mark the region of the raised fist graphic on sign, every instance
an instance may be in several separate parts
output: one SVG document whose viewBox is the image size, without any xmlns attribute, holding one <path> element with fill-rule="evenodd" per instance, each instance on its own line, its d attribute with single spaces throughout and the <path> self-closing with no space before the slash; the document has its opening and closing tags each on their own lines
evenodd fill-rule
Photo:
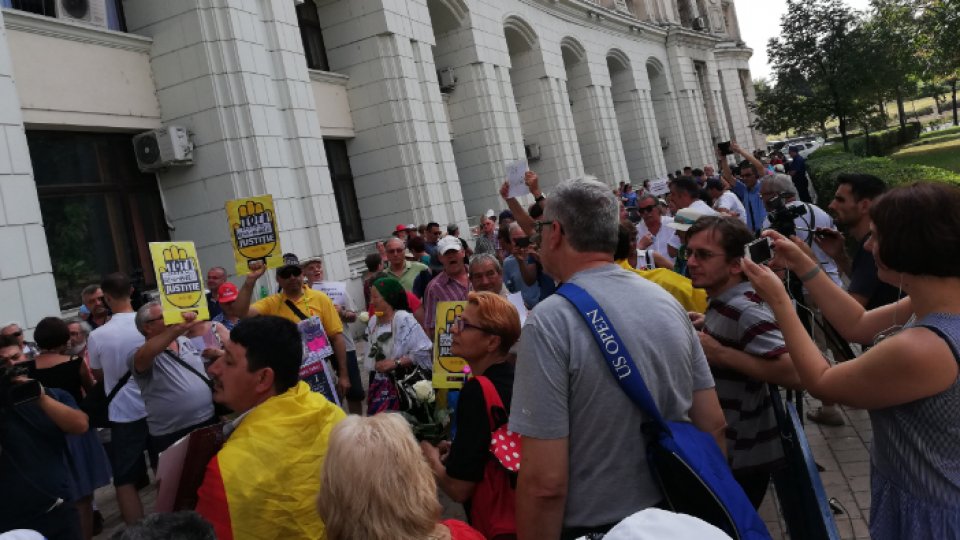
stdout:
<svg viewBox="0 0 960 540">
<path fill-rule="evenodd" d="M 263 260 L 277 248 L 277 233 L 275 229 L 274 213 L 261 203 L 256 201 L 249 200 L 237 206 L 237 220 L 232 222 L 233 235 L 238 252 L 249 260 Z"/>
<path fill-rule="evenodd" d="M 184 309 L 197 307 L 204 298 L 204 290 L 199 270 L 199 266 L 195 258 L 188 255 L 187 250 L 174 244 L 162 250 L 163 265 L 158 268 L 158 275 L 160 279 L 160 284 L 169 303 L 178 308 Z"/>
</svg>

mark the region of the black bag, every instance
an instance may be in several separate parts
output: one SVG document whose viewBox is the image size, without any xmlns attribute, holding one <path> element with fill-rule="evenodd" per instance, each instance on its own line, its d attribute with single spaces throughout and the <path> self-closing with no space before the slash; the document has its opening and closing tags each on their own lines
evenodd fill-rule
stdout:
<svg viewBox="0 0 960 540">
<path fill-rule="evenodd" d="M 415 384 L 421 381 L 432 381 L 432 373 L 416 365 L 403 368 L 399 368 L 390 374 L 397 389 L 399 408 L 400 411 L 408 411 L 417 406 L 418 402 L 414 388 Z"/>
<path fill-rule="evenodd" d="M 105 428 L 110 426 L 108 410 L 111 402 L 128 381 L 132 375 L 132 371 L 128 370 L 119 380 L 108 395 L 105 393 L 105 383 L 102 379 L 97 382 L 95 386 L 88 392 L 79 405 L 81 410 L 88 415 L 90 425 L 99 428 Z"/>
</svg>

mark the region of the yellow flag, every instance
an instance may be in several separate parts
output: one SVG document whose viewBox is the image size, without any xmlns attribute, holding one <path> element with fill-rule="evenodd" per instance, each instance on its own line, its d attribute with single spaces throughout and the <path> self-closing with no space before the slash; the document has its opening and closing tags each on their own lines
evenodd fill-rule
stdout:
<svg viewBox="0 0 960 540">
<path fill-rule="evenodd" d="M 209 319 L 209 314 L 205 294 L 202 272 L 199 265 L 194 243 L 189 241 L 178 242 L 151 242 L 149 245 L 162 305 L 164 322 L 168 325 L 183 322 L 182 312 L 196 312 L 198 321 Z"/>
<path fill-rule="evenodd" d="M 279 233 L 271 194 L 226 201 L 226 209 L 229 229 L 232 240 L 236 264 L 236 271 L 240 276 L 249 273 L 249 262 L 254 261 L 265 262 L 267 268 L 277 268 L 283 266 L 282 252 L 279 241 Z"/>
<path fill-rule="evenodd" d="M 452 302 L 438 302 L 437 306 L 435 335 L 434 340 L 434 364 L 432 382 L 434 387 L 440 389 L 460 389 L 467 378 L 466 362 L 463 358 L 452 355 L 451 351 L 452 341 L 452 327 L 456 319 L 463 311 L 467 303 L 466 301 L 454 301 Z"/>
</svg>

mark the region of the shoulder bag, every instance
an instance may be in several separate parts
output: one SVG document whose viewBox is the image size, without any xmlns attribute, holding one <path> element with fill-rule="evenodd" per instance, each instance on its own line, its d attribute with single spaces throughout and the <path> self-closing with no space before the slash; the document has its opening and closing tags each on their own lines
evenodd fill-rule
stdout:
<svg viewBox="0 0 960 540">
<path fill-rule="evenodd" d="M 580 313 L 598 344 L 612 374 L 623 390 L 648 418 L 643 427 L 644 438 L 647 442 L 647 460 L 653 477 L 664 496 L 667 509 L 697 517 L 721 529 L 735 540 L 770 540 L 770 535 L 764 523 L 733 476 L 727 462 L 712 436 L 701 431 L 690 422 L 666 421 L 661 414 L 630 354 L 603 310 L 588 292 L 574 284 L 566 283 L 556 292 L 573 304 Z"/>
<path fill-rule="evenodd" d="M 505 409 L 496 388 L 486 376 L 474 377 L 482 388 L 484 400 L 491 432 L 490 453 L 485 465 L 483 478 L 476 486 L 470 502 L 470 523 L 487 538 L 509 537 L 516 534 L 515 493 L 516 480 L 520 459 L 520 435 L 509 431 L 507 423 L 503 421 L 505 414 Z M 494 414 L 498 414 L 502 417 L 499 423 Z"/>
<path fill-rule="evenodd" d="M 85 396 L 79 405 L 81 410 L 87 414 L 91 425 L 97 428 L 106 428 L 110 426 L 109 413 L 109 405 L 119 392 L 129 380 L 132 375 L 132 371 L 128 370 L 118 381 L 116 385 L 112 388 L 109 394 L 105 393 L 105 382 L 102 378 L 95 385 Z"/>
</svg>

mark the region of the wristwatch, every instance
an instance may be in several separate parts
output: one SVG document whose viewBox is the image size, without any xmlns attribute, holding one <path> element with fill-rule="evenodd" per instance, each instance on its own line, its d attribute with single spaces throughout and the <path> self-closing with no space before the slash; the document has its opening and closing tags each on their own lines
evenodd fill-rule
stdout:
<svg viewBox="0 0 960 540">
<path fill-rule="evenodd" d="M 541 195 L 537 197 L 535 197 L 535 202 L 539 203 L 545 200 L 545 194 L 544 196 L 541 192 Z"/>
<path fill-rule="evenodd" d="M 402 362 L 400 358 L 396 358 L 395 361 L 395 366 L 396 368 L 400 368 L 402 364 Z"/>
</svg>

